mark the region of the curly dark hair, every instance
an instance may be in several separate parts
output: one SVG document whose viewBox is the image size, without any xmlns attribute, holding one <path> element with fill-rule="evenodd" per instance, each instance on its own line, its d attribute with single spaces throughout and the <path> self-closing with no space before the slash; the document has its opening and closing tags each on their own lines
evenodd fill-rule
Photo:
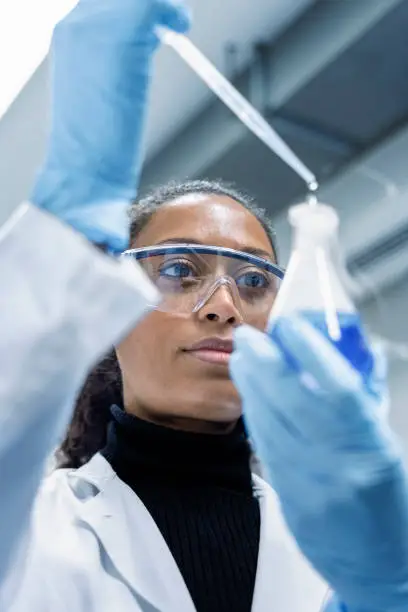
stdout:
<svg viewBox="0 0 408 612">
<path fill-rule="evenodd" d="M 110 409 L 113 404 L 122 405 L 122 390 L 121 373 L 115 351 L 113 350 L 98 363 L 90 372 L 78 396 L 72 419 L 64 440 L 56 453 L 57 467 L 77 468 L 84 464 L 106 445 L 107 426 L 111 418 Z M 158 209 L 164 204 L 189 194 L 206 194 L 227 196 L 238 202 L 255 216 L 263 227 L 276 254 L 274 231 L 271 221 L 264 210 L 257 205 L 252 197 L 224 181 L 195 180 L 179 183 L 173 182 L 154 190 L 130 208 L 130 243 L 134 244 L 138 235 Z"/>
</svg>

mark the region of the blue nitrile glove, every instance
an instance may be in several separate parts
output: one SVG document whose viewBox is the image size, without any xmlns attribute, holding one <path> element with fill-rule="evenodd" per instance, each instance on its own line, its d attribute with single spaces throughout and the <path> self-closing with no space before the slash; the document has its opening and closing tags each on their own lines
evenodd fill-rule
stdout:
<svg viewBox="0 0 408 612">
<path fill-rule="evenodd" d="M 93 242 L 107 245 L 111 250 L 121 251 L 127 247 L 129 223 L 126 210 L 136 193 L 142 160 L 142 140 L 152 55 L 159 42 L 154 32 L 156 25 L 163 25 L 180 32 L 185 31 L 190 21 L 183 2 L 174 0 L 80 0 L 76 8 L 56 26 L 51 46 L 52 68 L 52 119 L 47 158 L 36 182 L 31 199 L 34 204 L 53 213 L 86 235 Z"/>
<path fill-rule="evenodd" d="M 336 595 L 333 595 L 327 603 L 322 611 L 323 612 L 348 612 L 348 611 L 345 605 L 340 601 Z M 371 612 L 367 610 L 366 610 L 365 612 Z"/>
<path fill-rule="evenodd" d="M 280 319 L 273 330 L 278 343 L 260 332 L 245 326 L 238 328 L 235 337 L 236 347 L 231 360 L 232 377 L 242 397 L 244 416 L 251 437 L 272 485 L 279 496 L 286 521 L 303 553 L 337 593 L 349 612 L 408 612 L 408 492 L 407 477 L 397 444 L 390 431 L 380 405 L 386 396 L 385 382 L 382 394 L 378 376 L 373 377 L 372 389 L 366 388 L 357 372 L 327 340 L 304 320 L 294 317 Z M 315 384 L 310 380 L 299 372 L 308 372 Z"/>
</svg>

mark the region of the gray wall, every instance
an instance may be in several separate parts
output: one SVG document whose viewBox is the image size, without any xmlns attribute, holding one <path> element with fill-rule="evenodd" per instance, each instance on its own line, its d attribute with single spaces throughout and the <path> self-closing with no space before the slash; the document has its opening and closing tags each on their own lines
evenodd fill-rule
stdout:
<svg viewBox="0 0 408 612">
<path fill-rule="evenodd" d="M 362 309 L 362 315 L 369 326 L 376 332 L 388 339 L 390 338 L 401 342 L 408 337 L 407 305 L 408 301 L 408 278 L 404 278 L 396 285 L 380 295 L 376 301 L 366 304 Z M 390 417 L 393 428 L 403 441 L 405 448 L 408 452 L 408 361 L 394 358 L 390 354 L 389 371 L 389 379 L 391 391 L 391 412 Z"/>
</svg>

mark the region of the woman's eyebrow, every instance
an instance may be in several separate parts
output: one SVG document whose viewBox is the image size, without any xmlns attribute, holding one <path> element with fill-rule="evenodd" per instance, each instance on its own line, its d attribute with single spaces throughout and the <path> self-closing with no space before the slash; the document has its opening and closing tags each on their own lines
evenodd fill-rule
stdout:
<svg viewBox="0 0 408 612">
<path fill-rule="evenodd" d="M 169 244 L 197 244 L 205 246 L 207 245 L 203 242 L 192 237 L 178 237 L 174 238 L 168 238 L 156 243 L 156 245 Z M 266 251 L 262 249 L 243 245 L 242 247 L 241 244 L 238 250 L 270 260 L 274 260 L 274 256 Z"/>
</svg>

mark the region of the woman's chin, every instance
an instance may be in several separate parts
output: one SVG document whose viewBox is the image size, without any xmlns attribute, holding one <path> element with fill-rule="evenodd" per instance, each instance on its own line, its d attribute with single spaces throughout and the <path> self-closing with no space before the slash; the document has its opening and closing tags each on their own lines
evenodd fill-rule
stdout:
<svg viewBox="0 0 408 612">
<path fill-rule="evenodd" d="M 233 424 L 237 422 L 242 415 L 241 403 L 236 401 L 226 402 L 219 402 L 214 406 L 214 396 L 211 401 L 203 405 L 196 414 L 196 417 L 204 421 L 222 424 Z"/>
</svg>

